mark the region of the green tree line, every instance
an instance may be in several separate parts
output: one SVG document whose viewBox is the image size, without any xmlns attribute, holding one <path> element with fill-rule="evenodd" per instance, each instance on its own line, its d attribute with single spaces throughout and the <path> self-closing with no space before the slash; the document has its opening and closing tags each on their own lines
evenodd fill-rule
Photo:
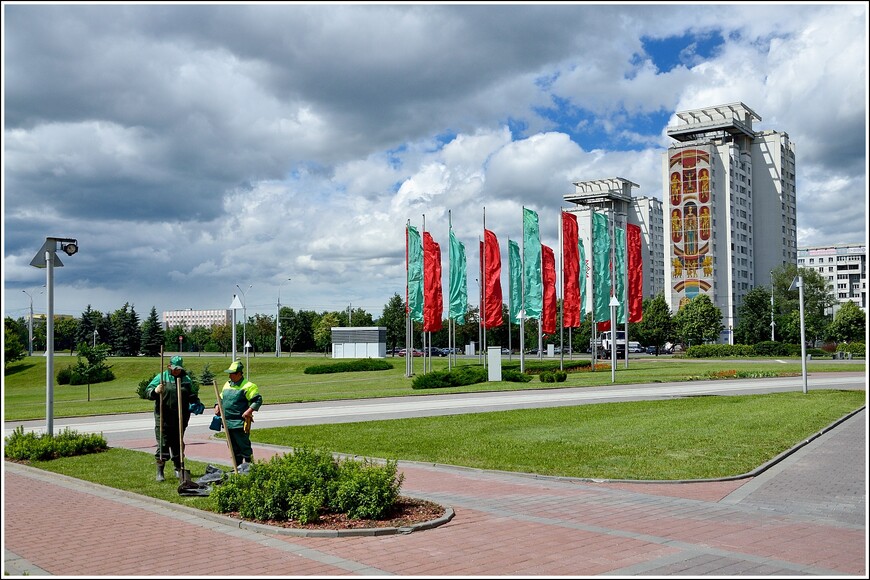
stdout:
<svg viewBox="0 0 870 580">
<path fill-rule="evenodd" d="M 761 286 L 753 288 L 737 308 L 738 323 L 732 330 L 735 344 L 757 344 L 771 339 L 771 320 L 775 341 L 796 344 L 800 341 L 799 290 L 790 288 L 793 278 L 800 273 L 804 282 L 805 337 L 808 343 L 864 341 L 867 317 L 856 304 L 848 302 L 841 306 L 833 318 L 827 313 L 835 303 L 824 278 L 814 270 L 784 265 L 773 271 L 772 288 Z M 181 325 L 164 329 L 153 306 L 146 320 L 141 320 L 132 304 L 126 303 L 119 309 L 105 314 L 88 306 L 79 318 L 55 317 L 55 351 L 80 351 L 82 346 L 104 345 L 111 356 L 159 356 L 161 347 L 168 352 L 232 352 L 232 325 L 198 326 L 186 331 Z M 398 293 L 389 298 L 377 320 L 362 308 L 319 312 L 282 307 L 280 313 L 281 352 L 290 356 L 292 352 L 328 352 L 331 344 L 331 328 L 342 326 L 382 326 L 386 328 L 388 352 L 405 346 L 405 302 Z M 725 329 L 722 314 L 706 295 L 700 295 L 675 313 L 671 312 L 662 294 L 643 301 L 643 321 L 629 324 L 629 338 L 645 345 L 661 346 L 667 342 L 694 345 L 717 341 Z M 466 314 L 464 324 L 456 324 L 456 345 L 474 344 L 520 348 L 519 327 L 506 324 L 481 332 L 478 307 L 471 307 Z M 254 314 L 245 321 L 236 322 L 236 352 L 244 352 L 244 338 L 251 344 L 250 354 L 276 352 L 276 316 Z M 6 317 L 5 322 L 5 365 L 26 355 L 29 334 L 27 319 Z M 580 328 L 557 330 L 556 334 L 542 336 L 544 343 L 571 344 L 575 353 L 586 349 L 592 336 L 591 313 L 587 313 Z M 526 320 L 523 342 L 528 349 L 538 346 L 538 321 Z M 45 350 L 45 321 L 33 327 L 33 350 Z M 448 326 L 445 320 L 441 330 L 431 333 L 431 345 L 448 347 Z M 421 325 L 414 323 L 414 346 L 423 345 Z M 508 306 L 503 303 L 503 321 L 509 320 Z"/>
</svg>

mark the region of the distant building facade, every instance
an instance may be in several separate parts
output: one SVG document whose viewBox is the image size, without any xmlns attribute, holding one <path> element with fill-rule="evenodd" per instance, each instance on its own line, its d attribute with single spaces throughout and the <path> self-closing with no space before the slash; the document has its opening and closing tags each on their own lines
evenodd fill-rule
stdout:
<svg viewBox="0 0 870 580">
<path fill-rule="evenodd" d="M 835 314 L 841 304 L 848 301 L 855 302 L 865 313 L 867 308 L 866 281 L 866 244 L 838 244 L 827 246 L 818 246 L 799 248 L 797 253 L 798 267 L 814 270 L 826 280 L 831 294 L 836 297 L 837 303 L 832 310 L 831 315 Z"/>
<path fill-rule="evenodd" d="M 164 329 L 168 329 L 180 326 L 188 333 L 195 327 L 201 327 L 210 328 L 216 325 L 232 325 L 232 310 L 228 309 L 204 310 L 185 309 L 179 310 L 164 311 L 162 314 L 163 325 Z"/>
<path fill-rule="evenodd" d="M 786 133 L 775 131 L 754 131 L 753 122 L 762 118 L 741 102 L 676 113 L 680 123 L 667 127 L 667 134 L 676 141 L 663 156 L 663 181 L 666 185 L 664 230 L 665 296 L 673 313 L 697 295 L 706 294 L 722 313 L 725 330 L 720 337 L 720 342 L 732 342 L 731 330 L 737 324 L 737 313 L 746 294 L 755 286 L 769 283 L 770 272 L 783 264 L 797 264 L 797 239 L 794 147 Z"/>
<path fill-rule="evenodd" d="M 564 210 L 577 216 L 580 241 L 583 245 L 586 260 L 590 266 L 592 259 L 592 212 L 606 214 L 610 224 L 624 231 L 627 223 L 639 226 L 641 233 L 641 254 L 643 265 L 643 282 L 642 295 L 644 299 L 653 297 L 664 292 L 664 242 L 662 201 L 651 197 L 633 197 L 632 189 L 639 186 L 629 180 L 619 177 L 573 182 L 575 188 L 574 192 L 563 196 L 564 200 L 575 205 Z M 584 312 L 593 312 L 593 299 L 592 292 L 587 292 Z M 587 289 L 592 287 L 591 275 L 587 272 Z"/>
</svg>

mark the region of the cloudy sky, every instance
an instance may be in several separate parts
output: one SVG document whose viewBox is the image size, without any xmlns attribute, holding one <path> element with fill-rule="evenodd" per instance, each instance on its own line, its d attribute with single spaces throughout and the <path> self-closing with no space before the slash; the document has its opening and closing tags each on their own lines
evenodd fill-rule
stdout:
<svg viewBox="0 0 870 580">
<path fill-rule="evenodd" d="M 522 240 L 522 206 L 538 211 L 542 242 L 558 249 L 558 215 L 573 181 L 623 177 L 640 185 L 633 195 L 662 198 L 662 155 L 677 111 L 742 101 L 763 118 L 754 128 L 785 131 L 797 147 L 798 246 L 867 242 L 867 3 L 831 4 L 489 4 L 47 5 L 3 3 L 3 315 L 26 316 L 32 294 L 35 313 L 45 312 L 45 270 L 29 266 L 47 236 L 76 238 L 81 251 L 55 270 L 55 313 L 78 315 L 89 306 L 106 314 L 130 303 L 143 320 L 151 310 L 228 308 L 240 286 L 248 313 L 274 314 L 279 295 L 282 305 L 317 311 L 363 308 L 377 317 L 393 293 L 405 294 L 404 229 L 407 222 L 432 234 L 446 262 L 449 221 L 468 252 L 469 297 L 476 295 L 477 244 L 485 221 L 506 251 L 507 239 Z"/>
</svg>

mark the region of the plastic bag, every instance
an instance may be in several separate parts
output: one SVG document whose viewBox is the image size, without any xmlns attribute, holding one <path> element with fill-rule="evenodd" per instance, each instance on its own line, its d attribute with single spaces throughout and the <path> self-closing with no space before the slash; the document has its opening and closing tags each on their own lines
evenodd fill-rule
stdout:
<svg viewBox="0 0 870 580">
<path fill-rule="evenodd" d="M 222 421 L 220 415 L 214 415 L 208 428 L 212 430 L 218 432 L 222 430 Z"/>
</svg>

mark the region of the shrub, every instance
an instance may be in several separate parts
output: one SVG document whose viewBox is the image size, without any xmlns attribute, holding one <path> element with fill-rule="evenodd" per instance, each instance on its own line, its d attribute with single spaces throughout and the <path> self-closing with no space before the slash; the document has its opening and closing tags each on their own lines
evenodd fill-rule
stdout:
<svg viewBox="0 0 870 580">
<path fill-rule="evenodd" d="M 522 373 L 517 370 L 511 369 L 502 369 L 502 380 L 508 382 L 523 382 L 523 383 L 531 381 L 532 377 L 529 375 Z"/>
<path fill-rule="evenodd" d="M 323 512 L 344 512 L 351 518 L 378 518 L 388 513 L 395 505 L 404 476 L 396 477 L 397 463 L 392 461 L 385 466 L 377 466 L 367 462 L 361 463 L 350 459 L 339 462 L 328 452 L 299 448 L 292 453 L 274 457 L 267 462 L 255 462 L 247 475 L 233 474 L 210 494 L 221 513 L 236 512 L 243 518 L 262 521 L 274 520 L 281 521 L 294 520 L 304 524 L 317 521 Z"/>
<path fill-rule="evenodd" d="M 72 372 L 71 367 L 67 366 L 60 369 L 57 374 L 56 379 L 58 385 L 66 385 L 70 384 L 71 376 Z"/>
<path fill-rule="evenodd" d="M 397 476 L 397 461 L 388 461 L 385 465 L 379 466 L 367 461 L 361 462 L 346 460 L 339 463 L 339 476 L 331 488 L 329 507 L 334 512 L 346 513 L 352 519 L 378 519 L 386 516 L 399 497 L 399 489 L 404 480 L 404 474 Z"/>
<path fill-rule="evenodd" d="M 390 362 L 380 359 L 372 359 L 359 359 L 348 361 L 317 365 L 306 367 L 303 372 L 306 374 L 326 374 L 344 372 L 373 371 L 380 370 L 389 370 L 394 368 Z"/>
<path fill-rule="evenodd" d="M 854 356 L 866 356 L 866 347 L 864 342 L 853 342 L 851 343 L 839 343 L 836 348 L 836 352 L 850 353 Z"/>
<path fill-rule="evenodd" d="M 53 436 L 46 433 L 37 436 L 34 432 L 24 433 L 23 426 L 17 426 L 11 435 L 5 438 L 4 456 L 14 460 L 44 460 L 88 454 L 108 450 L 108 444 L 102 435 L 90 434 L 80 434 L 70 429 L 66 428 L 57 435 Z"/>
</svg>

